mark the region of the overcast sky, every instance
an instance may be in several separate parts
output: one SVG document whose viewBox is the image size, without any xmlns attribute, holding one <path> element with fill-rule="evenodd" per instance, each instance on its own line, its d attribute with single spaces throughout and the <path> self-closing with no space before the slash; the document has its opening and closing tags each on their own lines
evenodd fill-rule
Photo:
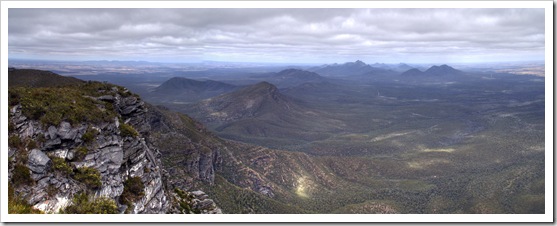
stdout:
<svg viewBox="0 0 557 226">
<path fill-rule="evenodd" d="M 9 58 L 72 60 L 143 60 L 159 62 L 193 62 L 207 60 L 245 62 L 329 63 L 361 60 L 368 63 L 382 62 L 387 63 L 436 63 L 535 60 L 544 60 L 544 9 L 17 9 L 11 8 L 8 13 Z"/>
</svg>

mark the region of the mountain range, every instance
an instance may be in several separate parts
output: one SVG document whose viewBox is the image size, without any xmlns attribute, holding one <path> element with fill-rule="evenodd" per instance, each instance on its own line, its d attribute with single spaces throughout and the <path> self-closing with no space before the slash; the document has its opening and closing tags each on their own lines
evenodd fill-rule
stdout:
<svg viewBox="0 0 557 226">
<path fill-rule="evenodd" d="M 485 79 L 481 76 L 457 71 L 446 64 L 423 71 L 416 69 L 417 76 L 401 76 L 401 72 L 383 69 L 352 76 L 331 78 L 312 71 L 279 69 L 273 73 L 246 74 L 239 76 L 240 82 L 199 80 L 176 78 L 157 84 L 159 88 L 138 95 L 124 87 L 105 82 L 83 81 L 43 71 L 9 68 L 8 107 L 8 210 L 12 213 L 42 212 L 47 213 L 378 213 L 543 213 L 545 204 L 544 157 L 544 84 L 527 76 Z M 148 103 L 150 96 L 162 95 L 156 106 Z M 364 62 L 335 65 L 367 68 Z M 205 92 L 188 102 L 183 99 Z"/>
<path fill-rule="evenodd" d="M 419 69 L 413 68 L 402 73 L 401 76 L 407 77 L 418 76 L 438 76 L 436 77 L 443 76 L 453 76 L 462 75 L 463 71 L 457 70 L 447 65 L 443 64 L 444 65 L 438 66 L 435 65 L 422 72 Z"/>
<path fill-rule="evenodd" d="M 298 69 L 286 69 L 279 72 L 262 74 L 258 75 L 250 76 L 253 78 L 271 83 L 276 86 L 280 88 L 292 87 L 306 83 L 324 82 L 328 80 L 322 76 L 314 72 Z"/>
<path fill-rule="evenodd" d="M 359 60 L 353 62 L 349 62 L 342 64 L 329 64 L 316 67 L 308 69 L 309 70 L 317 73 L 324 76 L 339 77 L 359 76 L 360 75 L 374 73 L 379 73 L 381 74 L 387 72 L 388 70 L 380 68 L 373 67 Z"/>
</svg>

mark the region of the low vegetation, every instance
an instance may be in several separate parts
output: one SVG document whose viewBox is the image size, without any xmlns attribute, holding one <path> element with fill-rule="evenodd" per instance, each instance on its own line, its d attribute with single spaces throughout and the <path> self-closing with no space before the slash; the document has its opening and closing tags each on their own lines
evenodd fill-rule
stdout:
<svg viewBox="0 0 557 226">
<path fill-rule="evenodd" d="M 141 179 L 141 177 L 131 177 L 127 179 L 124 183 L 124 189 L 120 197 L 120 202 L 128 206 L 126 213 L 129 213 L 133 208 L 133 202 L 135 202 L 139 200 L 145 195 L 144 190 L 144 185 Z"/>
<path fill-rule="evenodd" d="M 80 161 L 84 160 L 85 156 L 89 153 L 89 149 L 88 148 L 84 146 L 81 146 L 76 149 L 74 154 L 74 158 L 76 161 Z"/>
<path fill-rule="evenodd" d="M 72 124 L 87 122 L 93 123 L 108 122 L 114 119 L 116 115 L 110 102 L 99 101 L 94 98 L 103 95 L 118 94 L 124 97 L 135 95 L 124 88 L 107 83 L 95 82 L 87 82 L 85 83 L 78 83 L 66 86 L 52 87 L 38 87 L 32 88 L 24 86 L 10 87 L 9 91 L 9 105 L 14 106 L 21 103 L 23 114 L 27 117 L 34 120 L 38 120 L 47 126 L 51 125 L 58 126 L 62 121 L 66 121 Z"/>
<path fill-rule="evenodd" d="M 15 191 L 11 183 L 8 183 L 8 213 L 11 214 L 38 214 L 42 213 L 41 211 L 34 208 L 30 205 L 27 202 L 24 198 L 15 194 Z"/>
<path fill-rule="evenodd" d="M 120 123 L 119 130 L 120 128 L 120 133 L 122 137 L 137 137 L 139 134 L 133 127 L 125 123 Z"/>
<path fill-rule="evenodd" d="M 28 167 L 22 164 L 19 163 L 15 165 L 13 172 L 12 179 L 12 183 L 13 183 L 15 187 L 25 186 L 29 186 L 33 184 L 34 182 L 35 181 L 31 178 L 31 174 L 30 171 Z"/>
<path fill-rule="evenodd" d="M 65 159 L 57 157 L 51 157 L 52 163 L 53 163 L 52 168 L 54 171 L 55 172 L 61 173 L 62 175 L 69 176 L 73 175 L 73 170 L 71 166 L 65 161 Z"/>
<path fill-rule="evenodd" d="M 109 121 L 114 118 L 115 114 L 109 111 L 104 111 L 96 105 L 103 104 L 103 103 L 87 97 L 91 93 L 86 93 L 82 90 L 76 87 L 36 88 L 30 88 L 19 87 L 9 89 L 11 99 L 10 104 L 20 103 L 22 107 L 22 113 L 27 117 L 33 120 L 38 120 L 46 126 L 52 125 L 57 126 L 63 121 L 67 121 L 72 124 L 86 122 L 97 123 L 105 121 Z"/>
<path fill-rule="evenodd" d="M 191 207 L 191 203 L 194 197 L 190 194 L 176 187 L 174 191 L 178 197 L 177 199 L 179 211 L 183 214 L 191 214 L 189 213 L 199 214 L 202 212 L 198 209 L 194 209 Z"/>
<path fill-rule="evenodd" d="M 90 128 L 88 128 L 86 132 L 83 134 L 81 139 L 87 144 L 91 144 L 94 140 L 98 134 L 99 132 L 97 130 Z"/>
<path fill-rule="evenodd" d="M 68 206 L 64 209 L 60 211 L 60 213 L 67 214 L 119 214 L 117 205 L 115 201 L 107 197 L 91 198 L 85 193 L 76 194 L 72 200 L 72 204 Z"/>
<path fill-rule="evenodd" d="M 80 167 L 82 168 L 77 168 L 74 175 L 73 174 L 74 179 L 82 183 L 84 183 L 87 188 L 94 190 L 98 189 L 102 186 L 100 173 L 96 169 L 88 167 Z"/>
</svg>

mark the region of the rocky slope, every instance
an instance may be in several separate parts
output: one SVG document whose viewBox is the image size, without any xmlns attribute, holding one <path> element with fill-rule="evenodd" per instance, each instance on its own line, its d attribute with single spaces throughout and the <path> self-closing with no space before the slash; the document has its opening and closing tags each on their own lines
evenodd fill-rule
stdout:
<svg viewBox="0 0 557 226">
<path fill-rule="evenodd" d="M 221 213 L 220 209 L 206 197 L 200 198 L 166 181 L 167 172 L 161 164 L 161 154 L 157 147 L 149 142 L 147 131 L 157 126 L 156 121 L 151 120 L 150 106 L 146 105 L 138 96 L 132 94 L 124 88 L 110 84 L 94 82 L 77 82 L 61 87 L 52 87 L 45 81 L 60 78 L 63 82 L 65 78 L 54 74 L 37 73 L 33 71 L 17 69 L 10 71 L 10 82 L 17 80 L 9 91 L 10 110 L 9 115 L 9 179 L 14 195 L 24 200 L 35 208 L 46 213 L 71 212 L 79 205 L 86 206 L 78 201 L 82 194 L 93 203 L 108 200 L 98 213 Z M 211 175 L 200 169 L 199 178 L 212 180 Z M 187 197 L 192 196 L 187 202 L 175 195 L 178 190 Z M 43 85 L 31 89 L 26 81 Z M 192 159 L 195 163 L 204 162 Z M 189 206 L 186 211 L 182 206 Z M 191 170 L 193 176 L 197 171 Z"/>
<path fill-rule="evenodd" d="M 15 139 L 19 139 L 28 143 L 27 147 L 22 148 L 10 147 L 10 155 L 14 163 L 27 161 L 26 165 L 31 171 L 31 178 L 36 182 L 35 186 L 23 186 L 16 190 L 23 194 L 31 194 L 28 202 L 38 209 L 48 213 L 57 212 L 68 204 L 74 195 L 84 191 L 89 191 L 96 196 L 100 196 L 115 199 L 119 198 L 124 190 L 124 181 L 132 177 L 140 177 L 145 187 L 143 197 L 135 202 L 130 206 L 119 205 L 119 210 L 123 211 L 130 207 L 132 213 L 156 213 L 165 212 L 168 207 L 168 201 L 163 189 L 161 170 L 153 152 L 145 143 L 141 136 L 124 134 L 122 130 L 124 122 L 144 114 L 145 110 L 135 96 L 125 97 L 104 95 L 96 98 L 98 102 L 111 102 L 122 118 L 116 117 L 103 123 L 71 123 L 63 121 L 56 125 L 47 125 L 24 115 L 22 111 L 22 104 L 18 104 L 11 107 L 9 121 L 13 124 L 14 130 L 9 135 Z M 89 168 L 95 170 L 100 177 L 100 186 L 92 190 L 88 183 L 81 183 L 78 178 L 67 174 L 74 173 L 59 172 L 55 169 L 64 167 L 64 165 L 71 167 L 73 171 Z M 62 163 L 53 164 L 53 158 L 62 159 Z M 47 194 L 47 189 L 55 189 L 57 194 Z M 97 134 L 92 138 L 87 138 L 91 134 Z M 25 151 L 28 159 L 19 159 L 25 156 Z M 28 145 L 35 140 L 35 145 Z"/>
</svg>

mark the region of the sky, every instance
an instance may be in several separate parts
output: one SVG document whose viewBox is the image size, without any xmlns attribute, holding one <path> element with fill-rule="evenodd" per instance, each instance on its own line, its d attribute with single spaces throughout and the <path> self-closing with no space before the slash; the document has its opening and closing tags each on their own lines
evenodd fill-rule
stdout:
<svg viewBox="0 0 557 226">
<path fill-rule="evenodd" d="M 364 9 L 283 9 L 279 8 L 261 9 L 75 9 L 26 9 L 10 8 L 8 12 L 8 55 L 10 59 L 83 60 L 141 60 L 157 62 L 189 62 L 212 61 L 298 63 L 338 63 L 361 60 L 367 63 L 456 63 L 535 60 L 544 60 L 545 24 L 544 9 Z"/>
</svg>

